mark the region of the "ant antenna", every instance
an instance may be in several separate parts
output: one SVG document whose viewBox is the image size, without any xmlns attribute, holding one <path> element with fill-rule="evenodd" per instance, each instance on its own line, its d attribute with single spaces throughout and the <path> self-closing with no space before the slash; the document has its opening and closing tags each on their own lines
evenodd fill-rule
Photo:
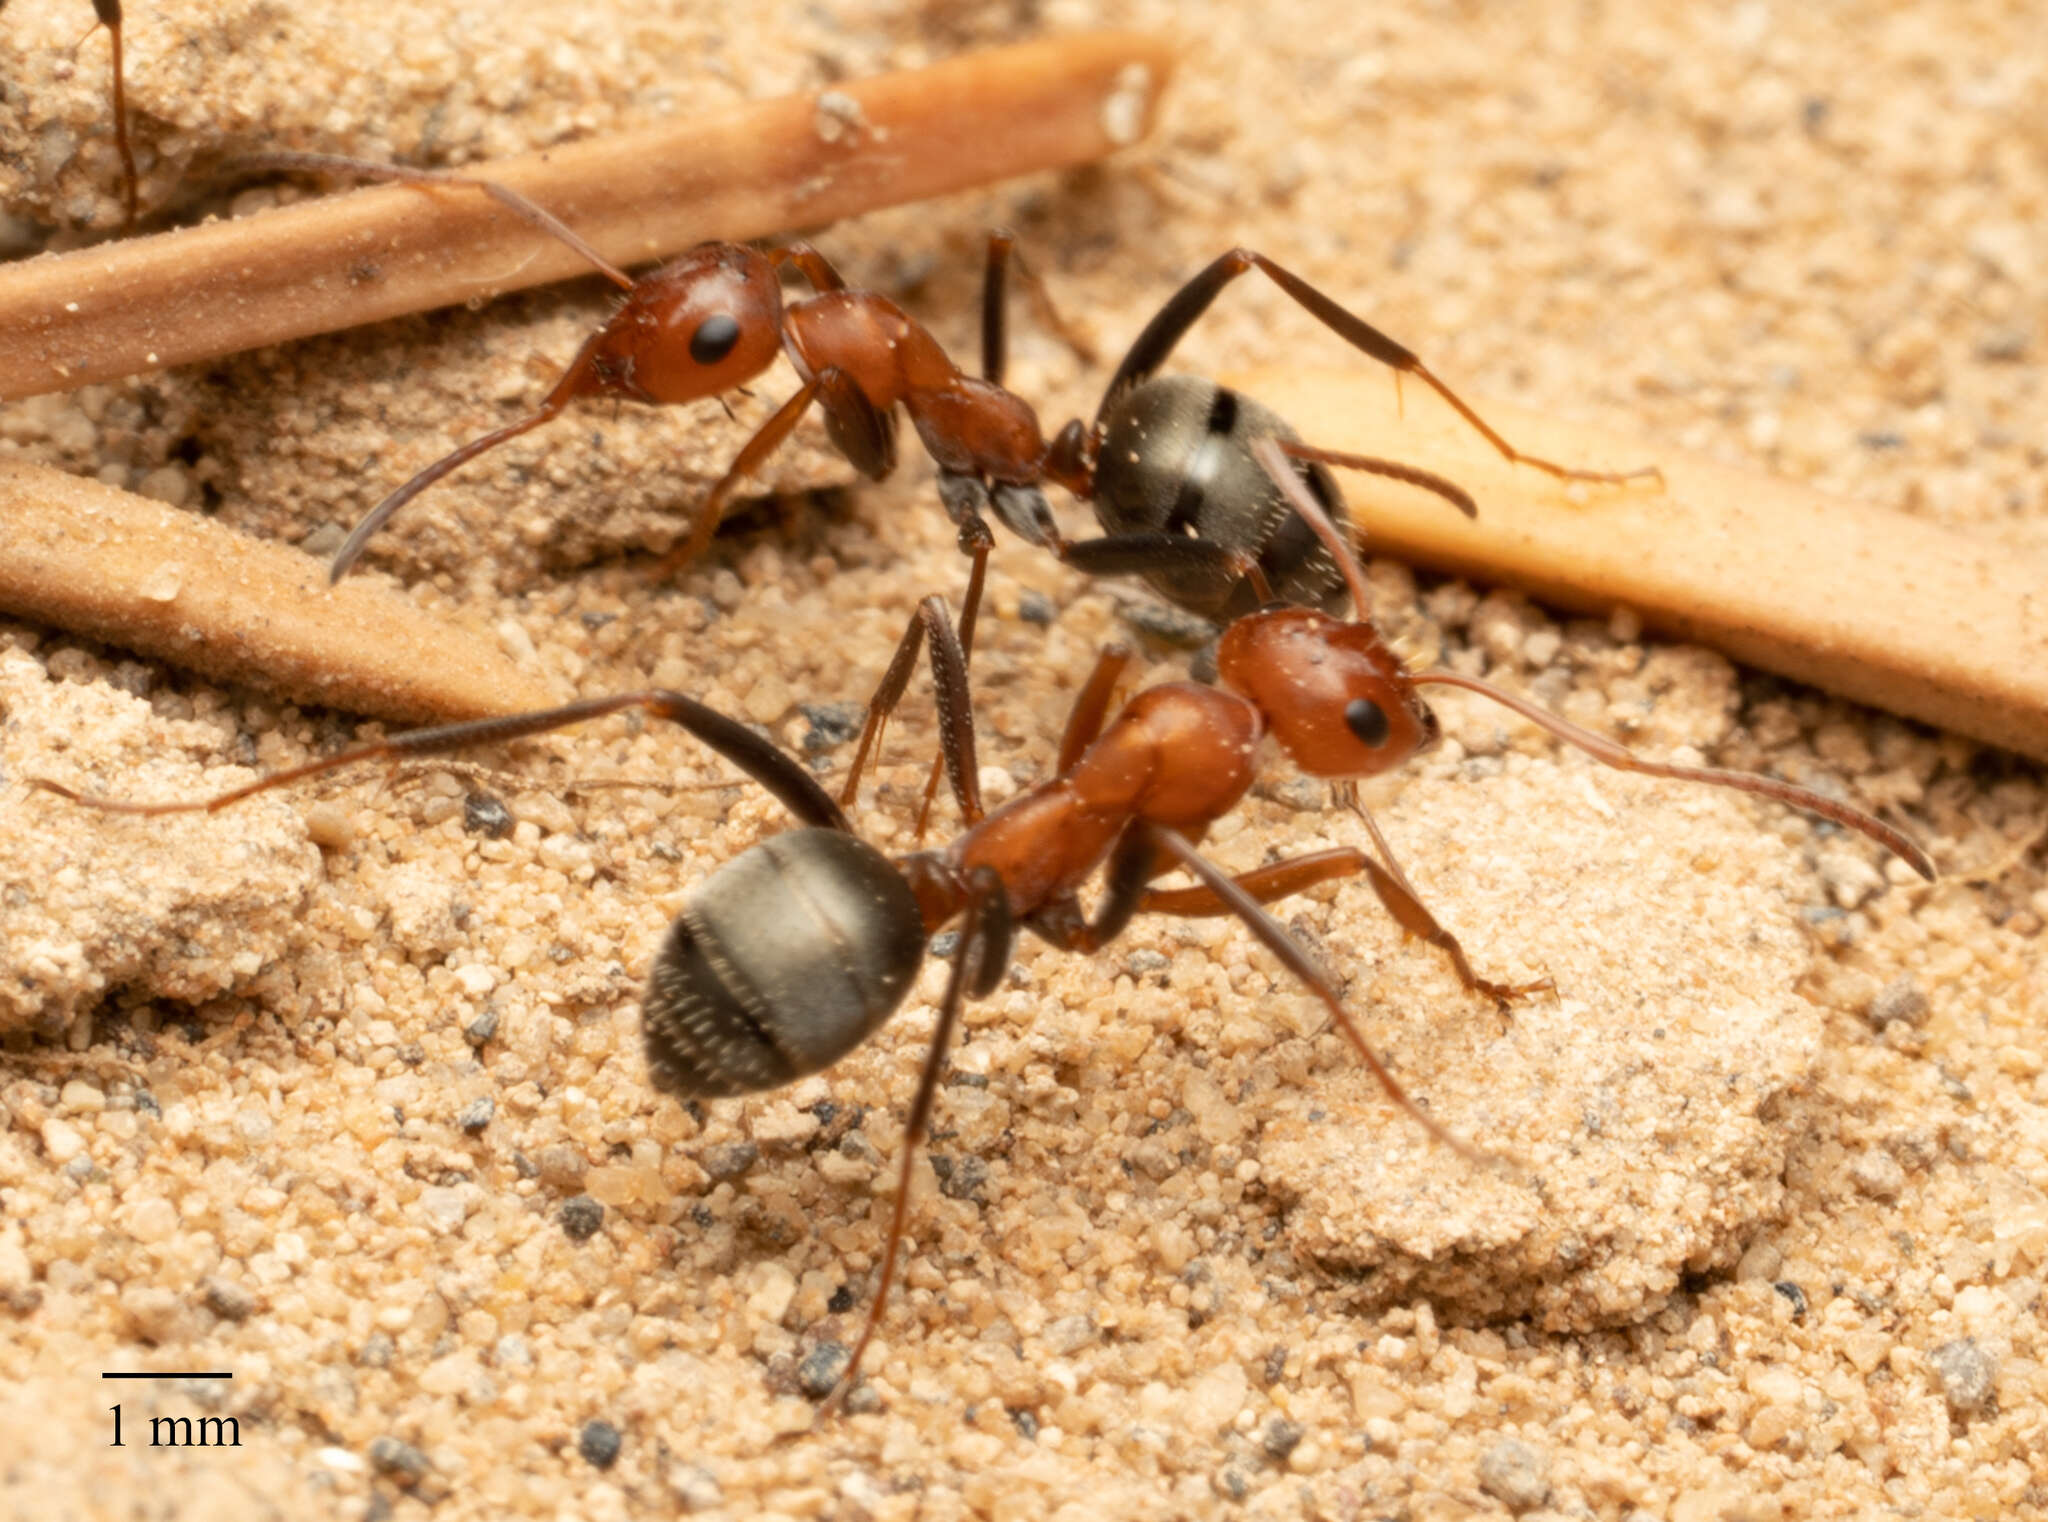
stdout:
<svg viewBox="0 0 2048 1522">
<path fill-rule="evenodd" d="M 1727 788 L 1774 800 L 1861 833 L 1894 853 L 1927 881 L 1936 880 L 1936 868 L 1925 850 L 1908 835 L 1857 808 L 1779 779 L 1744 772 L 1644 760 L 1617 743 L 1555 716 L 1530 701 L 1480 679 L 1445 670 L 1433 670 L 1408 676 L 1413 685 L 1445 685 L 1476 692 L 1511 710 L 1610 767 L 1624 771 Z M 1334 556 L 1352 594 L 1355 607 L 1364 618 L 1364 575 L 1347 543 L 1289 466 L 1286 455 L 1272 439 L 1253 444 L 1254 453 L 1280 490 Z"/>
</svg>

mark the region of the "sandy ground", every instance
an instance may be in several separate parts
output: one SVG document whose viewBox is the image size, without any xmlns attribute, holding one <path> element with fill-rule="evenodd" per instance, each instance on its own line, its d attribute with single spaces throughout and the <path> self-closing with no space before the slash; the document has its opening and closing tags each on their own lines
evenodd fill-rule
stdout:
<svg viewBox="0 0 2048 1522">
<path fill-rule="evenodd" d="M 1375 565 L 1376 611 L 1404 652 L 1485 672 L 1636 745 L 1836 788 L 1916 830 L 1945 872 L 1930 889 L 1856 840 L 1748 801 L 1608 774 L 1475 703 L 1443 702 L 1448 743 L 1368 796 L 1423 894 L 1492 976 L 1557 980 L 1505 1022 L 1349 884 L 1282 906 L 1409 1087 L 1449 1126 L 1524 1163 L 1527 1176 L 1472 1168 L 1400 1120 L 1286 975 L 1227 923 L 1148 920 L 1092 961 L 1026 947 L 1003 989 L 970 1012 L 913 1212 L 914 1253 L 856 1411 L 814 1434 L 807 1391 L 866 1305 L 939 964 L 890 1027 L 831 1073 L 753 1100 L 684 1107 L 648 1089 L 638 1045 L 639 978 L 690 885 L 783 821 L 680 738 L 619 722 L 446 766 L 307 786 L 214 821 L 105 822 L 20 787 L 38 773 L 149 796 L 188 796 L 335 747 L 359 728 L 18 624 L 0 634 L 0 1508 L 17 1517 L 1563 1517 L 1717 1519 L 2047 1516 L 2047 802 L 2038 767 L 1641 637 L 1632 617 L 1560 624 L 1523 600 Z M 2041 421 L 2048 413 L 2048 90 L 2034 6 L 1421 7 L 1177 5 L 637 6 L 601 35 L 586 3 L 453 6 L 431 36 L 395 8 L 228 3 L 131 6 L 132 93 L 151 206 L 207 153 L 260 143 L 461 160 L 1099 21 L 1177 29 L 1188 51 L 1159 134 L 1115 163 L 813 232 L 847 272 L 896 295 L 971 354 L 982 231 L 1008 223 L 1105 358 L 1093 367 L 1022 320 L 1011 381 L 1051 423 L 1091 409 L 1108 364 L 1180 278 L 1233 242 L 1276 256 L 1416 346 L 1451 383 L 1775 471 L 2025 548 L 2048 542 Z M 651 588 L 636 552 L 672 541 L 735 429 L 710 406 L 681 417 L 591 407 L 422 498 L 372 557 L 424 606 L 468 610 L 566 696 L 672 684 L 750 719 L 829 770 L 916 597 L 962 574 L 922 460 L 891 484 L 754 515 L 676 588 Z M 592 284 L 0 410 L 0 446 L 320 550 L 403 474 L 535 397 L 606 300 Z M 116 213 L 101 50 L 83 2 L 13 0 L 0 70 L 0 168 L 16 247 L 64 246 Z M 1042 774 L 1097 647 L 1155 623 L 1135 589 L 1093 587 L 1006 543 L 976 670 L 985 785 L 998 798 Z M 1281 764 L 1211 845 L 1228 866 L 1361 837 L 1358 824 Z M 1195 335 L 1185 362 L 1207 372 L 1343 349 L 1271 288 L 1247 281 Z M 858 823 L 901 850 L 931 733 L 919 687 Z M 240 1448 L 166 1451 L 143 1440 L 150 1415 L 235 1416 Z M 102 1384 L 106 1369 L 232 1369 L 232 1384 Z"/>
</svg>

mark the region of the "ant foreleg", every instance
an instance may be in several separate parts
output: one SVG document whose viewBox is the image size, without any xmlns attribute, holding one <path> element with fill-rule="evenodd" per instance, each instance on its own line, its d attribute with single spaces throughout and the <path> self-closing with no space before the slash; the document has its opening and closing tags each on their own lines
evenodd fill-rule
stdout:
<svg viewBox="0 0 2048 1522">
<path fill-rule="evenodd" d="M 657 579 L 666 579 L 699 558 L 711 542 L 728 500 L 734 495 L 740 483 L 771 456 L 790 435 L 819 394 L 822 376 L 812 377 L 761 425 L 702 503 L 686 539 L 657 562 L 653 572 Z"/>
<path fill-rule="evenodd" d="M 1324 973 L 1254 897 L 1208 860 L 1177 831 L 1143 823 L 1136 827 L 1187 870 L 1259 939 L 1291 973 L 1322 1001 L 1349 1042 L 1390 1099 L 1430 1136 L 1472 1162 L 1500 1162 L 1451 1133 L 1416 1104 L 1368 1043 Z"/>
<path fill-rule="evenodd" d="M 1072 770 L 1082 755 L 1100 735 L 1117 682 L 1131 657 L 1130 647 L 1118 643 L 1107 646 L 1099 653 L 1097 663 L 1073 704 L 1059 749 L 1056 775 L 1063 776 Z"/>
<path fill-rule="evenodd" d="M 867 758 L 880 739 L 887 720 L 903 696 L 921 649 L 929 635 L 942 757 L 964 817 L 970 825 L 983 818 L 966 658 L 941 596 L 934 594 L 922 600 L 913 614 L 890 665 L 871 700 L 856 753 L 841 794 L 842 806 L 852 806 Z"/>
<path fill-rule="evenodd" d="M 908 1208 L 918 1152 L 926 1137 L 939 1081 L 965 998 L 986 996 L 1007 969 L 1015 934 L 1008 896 L 999 875 L 986 865 L 975 870 L 937 1020 L 903 1131 L 897 1189 L 882 1261 L 868 1315 L 843 1372 L 818 1409 L 816 1424 L 835 1414 L 858 1381 L 862 1359 L 877 1330 L 893 1283 L 907 1224 Z"/>
<path fill-rule="evenodd" d="M 1292 857 L 1230 877 L 1236 887 L 1260 904 L 1275 902 L 1328 882 L 1364 873 L 1380 901 L 1402 929 L 1444 952 L 1466 989 L 1489 996 L 1505 1009 L 1515 1000 L 1533 993 L 1550 991 L 1554 986 L 1548 978 L 1521 985 L 1500 984 L 1475 975 L 1457 939 L 1435 919 L 1400 873 L 1355 847 L 1335 847 Z M 1184 888 L 1148 890 L 1141 907 L 1144 912 L 1191 918 L 1216 917 L 1236 913 L 1231 903 L 1203 885 Z M 1375 827 L 1373 836 L 1384 853 L 1386 844 Z"/>
<path fill-rule="evenodd" d="M 988 556 L 993 547 L 993 536 L 985 521 L 975 515 L 961 522 L 960 537 L 961 548 L 971 556 L 970 576 L 963 600 L 958 632 L 962 689 L 961 704 L 964 709 L 970 701 L 965 694 L 965 673 L 971 659 L 979 607 L 983 593 Z M 940 755 L 934 758 L 928 774 L 915 829 L 915 840 L 923 840 L 943 767 L 947 764 L 947 734 L 942 730 Z M 935 645 L 934 674 L 937 683 L 939 666 Z M 971 825 L 980 816 L 966 818 Z"/>
</svg>

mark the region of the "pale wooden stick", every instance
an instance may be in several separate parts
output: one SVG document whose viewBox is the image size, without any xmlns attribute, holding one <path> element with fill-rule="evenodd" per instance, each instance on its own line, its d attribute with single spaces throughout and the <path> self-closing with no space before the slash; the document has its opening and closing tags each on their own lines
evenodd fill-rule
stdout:
<svg viewBox="0 0 2048 1522">
<path fill-rule="evenodd" d="M 246 537 L 201 516 L 43 466 L 0 460 L 0 611 L 124 647 L 226 682 L 259 688 L 297 702 L 406 722 L 484 717 L 544 707 L 559 699 L 540 676 L 515 667 L 488 635 L 423 612 L 397 592 L 366 578 L 328 587 L 324 563 L 292 548 Z"/>
<path fill-rule="evenodd" d="M 1089 162 L 1142 137 L 1173 60 L 1164 40 L 1137 33 L 1087 33 L 987 52 L 806 95 L 759 102 L 705 117 L 466 168 L 520 191 L 570 224 L 611 260 L 645 262 L 709 239 L 744 239 L 807 226 L 1025 173 Z M 479 193 L 455 189 L 382 186 L 238 219 L 21 263 L 0 271 L 0 400 L 61 390 L 589 273 L 586 261 Z"/>
<path fill-rule="evenodd" d="M 1410 386 L 1400 406 L 1386 377 L 1367 369 L 1325 371 L 1278 365 L 1232 381 L 1288 418 L 1312 444 L 1408 461 L 1452 479 L 1475 497 L 1479 517 L 1468 521 L 1431 496 L 1353 472 L 1342 478 L 1368 550 L 1485 582 L 1512 585 L 1560 607 L 1603 614 L 1625 605 L 1655 629 L 1720 649 L 1739 661 L 2040 759 L 2048 759 L 2048 560 L 1899 514 L 1605 431 L 1473 397 L 1474 408 L 1518 449 L 1595 470 L 1659 466 L 1665 485 L 1610 487 L 1568 483 L 1512 466 L 1437 400 Z"/>
</svg>

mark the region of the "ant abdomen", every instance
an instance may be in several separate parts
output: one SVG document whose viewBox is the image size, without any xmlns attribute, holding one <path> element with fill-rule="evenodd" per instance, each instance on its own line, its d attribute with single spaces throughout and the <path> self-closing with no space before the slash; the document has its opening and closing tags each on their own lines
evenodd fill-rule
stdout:
<svg viewBox="0 0 2048 1522">
<path fill-rule="evenodd" d="M 642 1007 L 649 1074 L 657 1087 L 683 1097 L 721 1097 L 774 1088 L 827 1067 L 866 1038 L 904 1002 L 922 964 L 928 937 L 917 900 L 900 871 L 872 847 L 843 831 L 810 827 L 770 837 L 723 866 L 701 885 L 674 922 L 651 969 Z"/>
<path fill-rule="evenodd" d="M 1149 379 L 1116 401 L 1106 421 L 1095 469 L 1095 512 L 1108 533 L 1178 532 L 1253 553 L 1277 600 L 1337 612 L 1345 602 L 1345 583 L 1333 559 L 1264 472 L 1250 449 L 1261 437 L 1298 441 L 1296 432 L 1272 410 L 1233 390 L 1193 376 L 1171 375 Z M 1245 577 L 1178 564 L 1146 573 L 1147 582 L 1175 605 L 1222 624 L 1254 611 L 1259 600 Z M 1348 521 L 1340 492 L 1326 467 L 1299 459 L 1293 465 L 1326 512 L 1341 526 Z"/>
</svg>

